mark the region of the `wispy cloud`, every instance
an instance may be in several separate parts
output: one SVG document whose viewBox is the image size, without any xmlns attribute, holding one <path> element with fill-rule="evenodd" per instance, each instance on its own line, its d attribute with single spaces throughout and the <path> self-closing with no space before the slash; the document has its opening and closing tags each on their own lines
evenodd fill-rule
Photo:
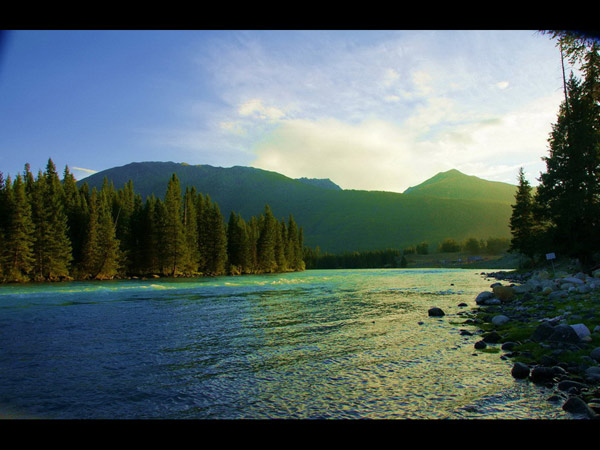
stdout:
<svg viewBox="0 0 600 450">
<path fill-rule="evenodd" d="M 98 172 L 97 170 L 96 170 L 74 166 L 69 166 L 69 168 L 75 177 L 75 178 L 79 180 Z"/>
<path fill-rule="evenodd" d="M 328 177 L 346 188 L 395 190 L 401 191 L 440 171 L 455 168 L 468 173 L 514 183 L 516 167 L 538 161 L 546 151 L 546 141 L 560 101 L 560 79 L 555 67 L 553 43 L 527 32 L 422 31 L 385 33 L 379 32 L 240 32 L 222 39 L 217 36 L 203 46 L 196 61 L 208 77 L 219 101 L 210 108 L 197 108 L 195 121 L 204 124 L 203 129 L 184 128 L 161 135 L 174 147 L 179 146 L 193 152 L 206 163 L 209 154 L 220 154 L 222 161 L 239 159 L 235 162 L 277 171 L 290 176 Z M 542 167 L 534 164 L 528 168 L 534 178 Z"/>
</svg>

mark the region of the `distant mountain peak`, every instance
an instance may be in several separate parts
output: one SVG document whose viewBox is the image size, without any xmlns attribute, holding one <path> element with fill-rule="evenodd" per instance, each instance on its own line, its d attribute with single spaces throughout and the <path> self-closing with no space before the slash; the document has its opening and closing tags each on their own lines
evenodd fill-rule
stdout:
<svg viewBox="0 0 600 450">
<path fill-rule="evenodd" d="M 407 188 L 403 194 L 434 196 L 440 198 L 465 199 L 478 199 L 485 200 L 494 199 L 498 201 L 512 203 L 514 200 L 514 194 L 517 186 L 506 183 L 486 180 L 472 175 L 467 175 L 456 169 L 451 169 L 444 172 L 440 172 L 428 179 L 418 185 Z"/>
<path fill-rule="evenodd" d="M 336 184 L 328 178 L 323 179 L 311 178 L 301 177 L 303 178 L 297 178 L 296 180 L 309 185 L 320 187 L 326 189 L 339 190 L 343 190 L 340 186 Z"/>
</svg>

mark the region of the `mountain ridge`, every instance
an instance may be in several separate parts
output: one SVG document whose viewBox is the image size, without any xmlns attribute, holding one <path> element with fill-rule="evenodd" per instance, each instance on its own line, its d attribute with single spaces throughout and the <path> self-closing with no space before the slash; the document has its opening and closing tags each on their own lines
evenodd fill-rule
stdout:
<svg viewBox="0 0 600 450">
<path fill-rule="evenodd" d="M 476 176 L 464 174 L 456 169 L 450 169 L 450 170 L 438 173 L 432 177 L 417 185 L 406 189 L 403 193 L 408 194 L 430 195 L 442 198 L 485 199 L 491 195 L 498 200 L 512 204 L 514 197 L 516 186 L 508 183 L 486 180 Z"/>
<path fill-rule="evenodd" d="M 232 210 L 246 218 L 262 214 L 267 203 L 277 218 L 287 218 L 291 213 L 304 232 L 305 245 L 312 247 L 319 246 L 323 251 L 336 252 L 401 248 L 424 241 L 434 245 L 446 238 L 461 240 L 471 237 L 485 238 L 510 236 L 508 223 L 512 208 L 503 189 L 516 191 L 516 186 L 500 184 L 455 172 L 439 177 L 434 176 L 404 193 L 342 189 L 330 180 L 321 182 L 293 179 L 279 173 L 246 166 L 235 166 L 228 168 L 180 163 L 155 162 L 136 162 L 98 172 L 78 181 L 100 189 L 106 177 L 118 189 L 131 179 L 135 192 L 145 198 L 151 194 L 163 198 L 170 176 L 176 172 L 183 190 L 187 186 L 194 186 L 197 191 L 209 196 L 218 204 L 226 221 Z M 461 192 L 455 185 L 466 182 L 466 188 Z M 440 184 L 442 177 L 454 181 L 454 185 L 449 181 Z M 473 195 L 478 185 L 481 192 Z M 490 189 L 488 197 L 482 192 Z"/>
</svg>

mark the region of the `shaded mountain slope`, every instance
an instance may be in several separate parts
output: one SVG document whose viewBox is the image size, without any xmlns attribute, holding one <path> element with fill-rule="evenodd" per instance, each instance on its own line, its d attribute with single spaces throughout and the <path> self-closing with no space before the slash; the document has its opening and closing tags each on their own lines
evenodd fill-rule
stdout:
<svg viewBox="0 0 600 450">
<path fill-rule="evenodd" d="M 510 237 L 508 225 L 511 209 L 507 194 L 492 182 L 465 175 L 433 178 L 409 190 L 405 194 L 386 192 L 336 189 L 333 183 L 323 184 L 292 179 L 277 173 L 249 167 L 222 168 L 205 165 L 195 166 L 170 162 L 144 162 L 131 164 L 102 171 L 84 179 L 92 187 L 101 188 L 105 176 L 118 189 L 131 179 L 136 193 L 145 197 L 152 194 L 163 198 L 170 175 L 176 173 L 184 190 L 186 185 L 192 186 L 218 203 L 226 220 L 232 210 L 246 218 L 261 214 L 268 203 L 277 218 L 287 218 L 291 213 L 299 225 L 303 227 L 305 245 L 313 247 L 318 246 L 324 251 L 335 252 L 398 248 L 426 241 L 433 246 L 448 237 L 460 240 L 470 237 Z M 449 182 L 447 178 L 460 180 L 469 177 L 466 189 L 461 190 Z M 485 193 L 488 186 L 498 188 Z"/>
</svg>

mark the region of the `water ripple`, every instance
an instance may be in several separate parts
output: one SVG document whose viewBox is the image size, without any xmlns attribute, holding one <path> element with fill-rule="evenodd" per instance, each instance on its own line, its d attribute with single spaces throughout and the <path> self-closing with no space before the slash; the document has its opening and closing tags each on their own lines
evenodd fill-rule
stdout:
<svg viewBox="0 0 600 450">
<path fill-rule="evenodd" d="M 457 304 L 463 301 L 474 306 L 474 297 L 489 284 L 471 270 L 386 270 L 326 271 L 190 280 L 132 281 L 15 286 L 0 291 L 0 403 L 22 415 L 64 418 L 295 418 L 328 419 L 384 418 L 388 419 L 491 418 L 564 418 L 560 407 L 542 401 L 538 388 L 515 382 L 498 354 L 473 354 L 474 337 L 464 337 L 459 334 Z M 427 309 L 434 304 L 448 312 L 444 319 L 427 318 Z"/>
</svg>

